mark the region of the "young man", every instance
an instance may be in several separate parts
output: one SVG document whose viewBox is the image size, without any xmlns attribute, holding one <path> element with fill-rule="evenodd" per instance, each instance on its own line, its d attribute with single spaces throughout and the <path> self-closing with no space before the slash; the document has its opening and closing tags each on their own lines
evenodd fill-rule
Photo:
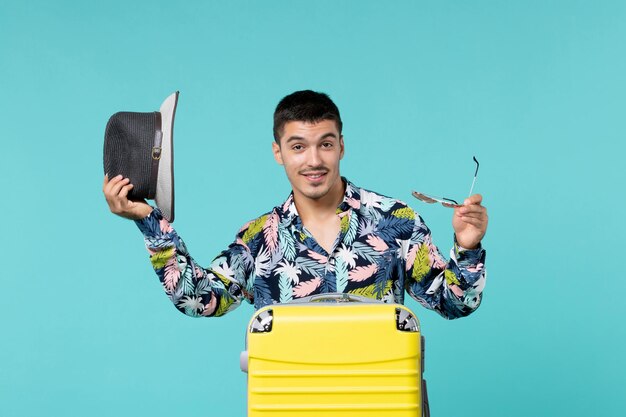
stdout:
<svg viewBox="0 0 626 417">
<path fill-rule="evenodd" d="M 360 188 L 340 176 L 340 161 L 345 153 L 339 110 L 327 95 L 307 90 L 296 92 L 282 99 L 275 110 L 273 154 L 277 162 L 284 167 L 293 191 L 286 201 L 269 212 L 243 226 L 230 246 L 214 259 L 209 268 L 200 267 L 189 254 L 184 243 L 158 209 L 154 209 L 144 201 L 136 202 L 126 199 L 133 184 L 121 176 L 111 179 L 105 178 L 103 191 L 112 213 L 135 221 L 144 236 L 152 264 L 170 299 L 181 312 L 191 316 L 220 316 L 237 307 L 244 298 L 258 308 L 269 304 L 282 303 L 314 294 L 332 292 L 351 293 L 389 302 L 403 303 L 405 290 L 421 304 L 450 319 L 468 315 L 479 306 L 485 281 L 484 252 L 480 243 L 486 231 L 488 218 L 480 195 L 469 196 L 462 207 L 454 208 L 453 221 L 455 240 L 451 261 L 446 262 L 432 242 L 430 232 L 417 213 L 402 202 Z"/>
</svg>

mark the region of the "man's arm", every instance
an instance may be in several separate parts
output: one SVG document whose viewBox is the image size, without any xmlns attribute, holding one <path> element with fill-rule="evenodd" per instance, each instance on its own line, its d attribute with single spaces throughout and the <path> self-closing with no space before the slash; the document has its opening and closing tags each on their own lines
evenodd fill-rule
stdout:
<svg viewBox="0 0 626 417">
<path fill-rule="evenodd" d="M 190 255 L 185 244 L 158 209 L 154 209 L 148 217 L 135 221 L 144 236 L 146 247 L 150 254 L 150 261 L 169 298 L 179 311 L 189 316 L 221 316 L 239 306 L 244 297 L 251 302 L 252 294 L 245 291 L 247 279 L 251 274 L 252 262 L 243 260 L 251 259 L 246 246 L 236 241 L 218 256 L 214 260 L 209 268 L 202 268 Z"/>
<path fill-rule="evenodd" d="M 453 224 L 455 231 L 455 242 L 450 254 L 450 261 L 446 261 L 432 241 L 431 233 L 419 215 L 415 212 L 415 221 L 406 261 L 406 272 L 405 287 L 408 293 L 419 302 L 428 308 L 433 309 L 445 318 L 452 319 L 470 315 L 480 304 L 487 273 L 484 267 L 485 253 L 480 242 L 485 233 L 487 224 L 487 214 L 485 208 L 467 207 L 480 204 L 481 196 L 471 196 L 463 207 L 455 209 Z M 470 247 L 460 246 L 460 240 Z M 468 219 L 468 212 L 472 217 Z"/>
<path fill-rule="evenodd" d="M 137 202 L 129 201 L 126 196 L 132 185 L 120 177 L 109 180 L 105 177 L 103 191 L 112 212 L 125 218 L 134 220 L 143 234 L 153 267 L 169 298 L 179 311 L 191 316 L 220 316 L 238 306 L 245 296 L 250 301 L 253 295 L 245 290 L 247 279 L 251 275 L 253 265 L 250 261 L 251 257 L 246 246 L 241 240 L 237 240 L 217 257 L 209 268 L 202 268 L 190 255 L 183 241 L 158 209 L 154 209 L 144 201 Z"/>
</svg>

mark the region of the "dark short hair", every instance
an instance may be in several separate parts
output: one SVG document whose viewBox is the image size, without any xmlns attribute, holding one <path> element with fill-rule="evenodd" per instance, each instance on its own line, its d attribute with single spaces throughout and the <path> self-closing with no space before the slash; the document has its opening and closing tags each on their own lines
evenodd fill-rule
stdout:
<svg viewBox="0 0 626 417">
<path fill-rule="evenodd" d="M 274 114 L 274 121 L 273 132 L 276 143 L 280 144 L 280 138 L 283 133 L 284 126 L 287 122 L 296 121 L 315 123 L 325 120 L 334 120 L 341 135 L 342 123 L 339 112 L 337 107 L 327 94 L 322 93 L 309 90 L 302 91 L 297 91 L 283 98 L 276 107 Z"/>
</svg>

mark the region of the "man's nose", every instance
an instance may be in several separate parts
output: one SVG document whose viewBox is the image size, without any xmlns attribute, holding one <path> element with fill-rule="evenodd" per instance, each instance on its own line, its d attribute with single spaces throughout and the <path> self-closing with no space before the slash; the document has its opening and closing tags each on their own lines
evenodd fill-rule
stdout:
<svg viewBox="0 0 626 417">
<path fill-rule="evenodd" d="M 309 155 L 308 162 L 310 166 L 319 166 L 321 163 L 321 159 L 319 151 L 320 150 L 316 148 L 318 147 L 313 147 L 309 148 Z"/>
</svg>

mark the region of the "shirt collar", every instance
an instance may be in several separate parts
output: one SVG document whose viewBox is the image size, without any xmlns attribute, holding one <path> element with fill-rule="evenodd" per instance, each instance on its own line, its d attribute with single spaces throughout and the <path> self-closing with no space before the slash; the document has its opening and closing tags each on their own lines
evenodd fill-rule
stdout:
<svg viewBox="0 0 626 417">
<path fill-rule="evenodd" d="M 359 210 L 361 206 L 360 189 L 357 187 L 344 177 L 341 177 L 346 185 L 344 196 L 342 201 L 337 208 L 337 213 L 341 218 L 348 213 L 352 209 Z M 297 218 L 299 221 L 299 216 L 294 201 L 293 190 L 283 204 L 277 208 L 282 222 L 288 224 L 292 224 Z"/>
</svg>

